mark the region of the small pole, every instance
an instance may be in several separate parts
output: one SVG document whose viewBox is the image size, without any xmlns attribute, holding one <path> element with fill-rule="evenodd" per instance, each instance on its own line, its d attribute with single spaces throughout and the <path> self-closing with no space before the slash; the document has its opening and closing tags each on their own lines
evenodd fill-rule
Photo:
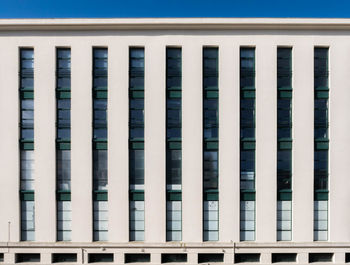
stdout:
<svg viewBox="0 0 350 265">
<path fill-rule="evenodd" d="M 11 223 L 12 222 L 8 221 L 8 240 L 6 241 L 10 242 L 10 233 Z"/>
</svg>

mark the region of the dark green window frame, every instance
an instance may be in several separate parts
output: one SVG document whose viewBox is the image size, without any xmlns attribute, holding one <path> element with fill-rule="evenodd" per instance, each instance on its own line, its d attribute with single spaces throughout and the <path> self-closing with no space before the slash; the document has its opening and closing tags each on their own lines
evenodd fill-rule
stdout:
<svg viewBox="0 0 350 265">
<path fill-rule="evenodd" d="M 172 218 L 173 214 L 182 214 L 182 186 L 182 118 L 181 114 L 182 110 L 182 48 L 168 47 L 166 49 L 166 137 L 167 141 L 166 148 L 166 210 L 167 214 L 166 223 L 166 241 L 180 241 L 182 238 L 182 218 L 174 220 Z M 177 208 L 180 203 L 181 207 Z"/>
<path fill-rule="evenodd" d="M 241 156 L 240 167 L 241 175 L 240 180 L 241 178 L 241 201 L 246 199 L 251 200 L 255 196 L 251 193 L 255 193 L 255 117 L 255 111 L 256 107 L 255 102 L 255 47 L 241 47 L 240 51 L 240 123 L 241 131 L 240 135 L 241 141 L 241 146 L 240 150 Z M 254 171 L 251 171 L 251 167 L 247 168 L 243 167 L 247 160 L 245 155 L 247 152 L 251 153 L 249 160 L 253 165 Z M 254 176 L 250 176 L 251 173 L 243 175 L 242 179 L 242 168 L 246 172 L 253 172 Z M 254 188 L 247 188 L 246 181 L 253 182 L 253 185 L 249 184 L 249 187 L 253 186 Z"/>
<path fill-rule="evenodd" d="M 32 169 L 28 163 L 34 163 L 35 156 L 31 158 L 34 148 L 34 48 L 20 48 L 19 52 L 20 60 L 19 82 L 20 120 L 20 137 L 19 141 L 20 145 L 20 187 L 19 194 L 21 202 L 20 206 L 21 210 L 20 235 L 21 241 L 31 241 L 35 240 L 35 211 L 34 204 L 35 194 L 33 188 L 35 180 L 33 176 Z M 22 256 L 18 257 L 16 255 L 16 261 L 25 262 L 21 260 Z M 31 213 L 33 215 L 28 220 L 27 215 Z M 26 258 L 24 253 L 23 255 L 23 260 Z M 29 208 L 28 205 L 32 205 Z"/>
<path fill-rule="evenodd" d="M 56 184 L 57 218 L 56 222 L 57 228 L 56 234 L 57 238 L 57 241 L 71 241 L 71 229 L 67 227 L 71 224 L 71 220 L 66 220 L 66 216 L 71 212 L 71 154 L 70 150 L 71 144 L 71 67 L 71 48 L 56 48 L 56 55 L 56 125 Z M 64 254 L 53 254 L 52 258 L 53 262 L 60 262 L 57 260 L 71 259 L 75 254 L 69 254 L 68 256 L 64 256 Z"/>
<path fill-rule="evenodd" d="M 203 226 L 203 241 L 219 241 L 219 192 L 218 188 L 219 182 L 219 157 L 218 147 L 219 124 L 219 47 L 203 47 L 203 66 L 202 70 L 203 82 L 203 155 Z M 209 212 L 213 218 L 209 218 Z"/>
<path fill-rule="evenodd" d="M 241 95 L 245 96 L 247 95 L 243 92 L 246 91 L 255 91 L 255 48 L 251 47 L 241 47 L 240 50 L 240 83 Z M 249 95 L 252 96 L 252 93 Z"/>
<path fill-rule="evenodd" d="M 107 100 L 108 74 L 108 48 L 93 48 L 93 138 L 94 142 L 107 142 L 107 108 L 108 104 Z M 94 148 L 98 148 L 99 144 L 95 144 Z"/>
<path fill-rule="evenodd" d="M 278 47 L 277 52 L 277 85 L 278 91 L 290 91 L 292 88 L 292 48 L 284 47 Z"/>
<path fill-rule="evenodd" d="M 34 134 L 34 49 L 30 48 L 20 48 L 20 70 L 19 74 L 20 84 L 19 90 L 20 94 L 20 103 L 21 107 L 20 124 L 21 131 L 20 135 L 21 149 L 33 150 Z"/>
<path fill-rule="evenodd" d="M 32 48 L 20 48 L 20 90 L 23 91 L 33 91 L 34 89 L 34 49 Z"/>
<path fill-rule="evenodd" d="M 71 49 L 69 48 L 57 48 L 56 53 L 57 57 L 56 64 L 56 87 L 57 93 L 59 96 L 63 92 L 70 92 L 71 88 Z"/>
<path fill-rule="evenodd" d="M 138 47 L 131 47 L 129 50 L 129 162 L 129 179 L 130 185 L 144 184 L 144 168 L 136 168 L 135 160 L 137 154 L 143 156 L 143 160 L 144 162 L 144 48 Z M 130 187 L 130 199 L 134 198 L 132 191 L 136 189 Z M 143 171 L 141 178 L 136 177 L 140 172 L 135 172 L 141 170 Z M 138 164 L 143 162 L 139 161 Z M 133 160 L 135 163 L 131 163 Z M 142 151 L 143 155 L 141 155 Z"/>
<path fill-rule="evenodd" d="M 93 47 L 93 78 L 92 82 L 93 106 L 93 137 L 92 141 L 93 171 L 93 191 L 92 195 L 93 199 L 93 240 L 96 241 L 106 240 L 105 236 L 108 234 L 108 230 L 100 229 L 100 222 L 106 222 L 106 220 L 100 220 L 100 213 L 107 210 L 99 208 L 103 201 L 108 201 L 108 141 L 107 143 L 108 135 L 108 123 L 107 119 L 108 99 L 108 48 L 98 47 Z"/>
<path fill-rule="evenodd" d="M 144 189 L 144 70 L 145 52 L 143 47 L 130 47 L 129 50 L 129 241 L 143 241 L 144 239 Z M 142 213 L 143 217 L 142 220 L 136 220 L 135 216 L 136 212 Z M 135 227 L 137 221 L 143 228 Z"/>
<path fill-rule="evenodd" d="M 218 132 L 219 128 L 218 107 L 218 84 L 219 68 L 218 64 L 219 56 L 219 49 L 216 47 L 204 47 L 203 50 L 203 185 L 204 199 L 208 198 L 207 197 L 206 193 L 218 193 Z M 211 164 L 211 162 L 217 165 L 213 169 L 206 164 Z M 215 160 L 209 159 L 208 154 L 211 158 L 212 154 L 217 157 Z M 211 182 L 213 184 L 206 185 Z"/>
<path fill-rule="evenodd" d="M 284 47 L 278 47 L 277 52 L 277 106 L 277 199 L 280 201 L 291 200 L 292 196 L 291 191 L 292 193 L 292 48 Z"/>
<path fill-rule="evenodd" d="M 106 48 L 95 47 L 93 50 L 93 133 L 93 181 L 94 199 L 102 197 L 95 194 L 98 193 L 107 193 L 108 177 L 107 167 L 108 159 L 108 154 L 107 150 L 108 146 L 107 141 L 107 108 L 108 102 L 107 102 L 108 70 L 108 49 Z"/>
<path fill-rule="evenodd" d="M 71 141 L 70 133 L 71 121 L 70 119 L 71 101 L 71 49 L 70 48 L 57 48 L 56 53 L 56 96 L 57 112 L 56 121 L 57 119 L 56 146 L 57 150 L 70 150 L 70 139 Z"/>
<path fill-rule="evenodd" d="M 129 91 L 144 91 L 144 48 L 142 47 L 133 47 L 129 49 Z"/>
<path fill-rule="evenodd" d="M 166 151 L 167 159 L 166 163 L 167 173 L 167 185 L 176 184 L 181 184 L 181 173 L 182 161 L 181 156 L 182 158 L 181 152 L 182 148 L 181 133 L 182 128 L 181 119 L 181 97 L 177 99 L 170 99 L 167 97 L 167 147 Z M 174 122 L 171 120 L 172 116 L 177 114 L 179 117 L 178 122 Z M 176 104 L 177 108 L 174 108 L 173 100 L 177 102 Z M 174 157 L 177 154 L 178 159 L 174 159 Z M 174 170 L 177 171 L 174 176 Z M 172 104 L 168 104 L 170 100 Z M 175 113 L 169 113 L 173 111 Z"/>
<path fill-rule="evenodd" d="M 314 133 L 315 131 L 314 140 L 314 145 L 315 149 L 314 154 L 314 196 L 316 201 L 319 198 L 325 198 L 324 194 L 328 194 L 328 185 L 329 167 L 328 169 L 329 157 L 328 151 L 329 145 L 328 130 L 329 124 L 328 109 L 329 103 L 328 98 L 329 84 L 328 75 L 329 77 L 328 64 L 329 48 L 323 47 L 315 47 L 314 52 L 314 90 L 315 94 L 314 105 Z"/>
<path fill-rule="evenodd" d="M 241 47 L 240 50 L 240 240 L 245 241 L 250 241 L 255 240 L 255 207 L 255 190 L 256 154 L 255 150 L 256 146 L 255 141 L 256 130 L 255 115 L 256 110 L 255 95 L 255 47 Z M 250 216 L 249 220 L 246 218 L 246 214 Z M 250 226 L 254 223 L 253 227 Z"/>
<path fill-rule="evenodd" d="M 323 47 L 315 47 L 314 50 L 314 241 L 323 241 L 328 240 L 328 229 L 329 225 L 328 214 L 329 172 L 329 145 L 328 124 L 329 82 L 328 60 L 329 52 L 329 48 Z"/>
</svg>

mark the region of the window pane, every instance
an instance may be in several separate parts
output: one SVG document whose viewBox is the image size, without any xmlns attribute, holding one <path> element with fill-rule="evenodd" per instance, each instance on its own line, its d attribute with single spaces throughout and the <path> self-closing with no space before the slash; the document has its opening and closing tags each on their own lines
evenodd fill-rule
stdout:
<svg viewBox="0 0 350 265">
<path fill-rule="evenodd" d="M 278 188 L 278 190 L 287 189 L 291 189 L 291 176 L 290 174 L 286 175 L 282 175 L 278 174 L 277 184 Z"/>
<path fill-rule="evenodd" d="M 167 150 L 167 183 L 168 185 L 175 184 L 181 184 L 181 150 Z"/>
<path fill-rule="evenodd" d="M 26 109 L 29 110 L 27 109 L 33 110 L 34 108 L 34 100 L 21 100 L 21 105 L 22 109 Z"/>
<path fill-rule="evenodd" d="M 34 113 L 33 111 L 25 110 L 26 111 L 22 111 L 22 119 L 33 119 L 34 117 Z"/>
<path fill-rule="evenodd" d="M 60 88 L 70 88 L 71 84 L 71 82 L 70 77 L 61 77 L 57 79 L 57 87 Z"/>
<path fill-rule="evenodd" d="M 130 108 L 132 109 L 136 109 L 143 110 L 144 108 L 144 100 L 142 99 L 133 99 L 131 100 L 130 101 Z"/>
<path fill-rule="evenodd" d="M 71 53 L 70 49 L 66 49 L 62 48 L 63 49 L 58 49 L 57 52 L 57 57 L 60 58 L 67 58 L 67 59 L 71 57 Z"/>
<path fill-rule="evenodd" d="M 144 150 L 130 150 L 130 183 L 133 184 L 144 184 Z"/>
<path fill-rule="evenodd" d="M 314 137 L 317 139 L 328 139 L 328 127 L 318 127 L 314 128 Z"/>
<path fill-rule="evenodd" d="M 35 218 L 34 201 L 21 201 L 21 240 L 24 241 L 33 241 L 34 239 L 35 225 L 35 221 L 34 223 Z"/>
<path fill-rule="evenodd" d="M 278 139 L 283 138 L 291 138 L 291 128 L 289 127 L 278 127 L 277 133 L 277 137 Z"/>
<path fill-rule="evenodd" d="M 71 171 L 71 165 L 70 154 L 71 154 L 70 150 L 57 150 L 56 154 L 57 158 L 57 165 L 56 163 L 57 171 L 57 188 L 63 190 L 70 190 L 70 183 L 71 175 L 70 177 Z"/>
<path fill-rule="evenodd" d="M 134 49 L 130 49 L 130 57 L 133 58 L 143 58 L 144 56 L 144 50 L 141 48 L 132 48 Z"/>
<path fill-rule="evenodd" d="M 61 69 L 70 69 L 71 65 L 71 61 L 69 60 L 59 60 L 58 63 L 58 68 Z"/>
<path fill-rule="evenodd" d="M 130 127 L 129 125 L 130 133 L 130 138 L 143 138 L 144 136 L 144 103 L 143 99 L 134 99 L 130 100 L 130 114 L 129 121 Z"/>
<path fill-rule="evenodd" d="M 71 107 L 71 103 L 70 99 L 59 99 L 61 100 L 57 100 L 57 105 L 58 103 L 57 107 L 60 109 L 70 109 Z"/>
<path fill-rule="evenodd" d="M 141 108 L 141 110 L 131 110 L 130 113 L 130 122 L 134 125 L 143 125 L 144 121 L 144 112 Z"/>
<path fill-rule="evenodd" d="M 21 80 L 21 88 L 24 88 L 33 89 L 34 85 L 34 81 L 33 77 L 22 77 Z"/>
<path fill-rule="evenodd" d="M 70 139 L 71 137 L 71 133 L 70 129 L 61 129 L 59 128 L 57 132 L 57 138 L 62 139 Z"/>
<path fill-rule="evenodd" d="M 107 100 L 105 99 L 94 99 L 93 106 L 94 104 L 94 109 L 107 109 Z"/>
<path fill-rule="evenodd" d="M 144 85 L 144 77 L 142 76 L 140 77 L 134 77 L 130 79 L 130 87 L 133 88 L 138 88 L 142 87 L 143 89 Z"/>
<path fill-rule="evenodd" d="M 108 183 L 107 179 L 108 177 L 107 173 L 108 168 L 107 163 L 108 165 L 107 157 L 108 151 L 106 150 L 94 150 L 93 152 L 93 156 L 94 162 L 93 160 L 94 180 L 94 189 L 102 189 L 106 188 Z"/>
<path fill-rule="evenodd" d="M 143 127 L 141 128 L 131 128 L 130 131 L 130 138 L 143 138 L 144 136 L 144 131 Z"/>
<path fill-rule="evenodd" d="M 204 189 L 217 189 L 218 187 L 218 152 L 216 151 L 206 151 L 202 154 L 204 154 L 203 161 L 203 182 Z"/>
<path fill-rule="evenodd" d="M 277 153 L 277 159 L 278 157 L 277 163 L 277 167 L 278 171 L 291 171 L 291 155 L 292 155 L 290 150 L 282 150 L 284 151 L 279 150 Z"/>
<path fill-rule="evenodd" d="M 33 49 L 22 49 L 21 52 L 21 58 L 24 59 L 32 59 L 34 58 L 34 54 Z"/>
</svg>

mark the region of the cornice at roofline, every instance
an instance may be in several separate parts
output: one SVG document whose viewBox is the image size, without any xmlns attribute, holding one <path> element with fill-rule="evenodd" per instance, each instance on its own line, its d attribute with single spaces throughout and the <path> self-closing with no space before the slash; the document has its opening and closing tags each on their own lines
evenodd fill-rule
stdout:
<svg viewBox="0 0 350 265">
<path fill-rule="evenodd" d="M 87 19 L 0 19 L 0 31 L 41 31 L 54 30 L 77 31 L 100 30 L 350 30 L 350 19 L 318 19 L 296 18 L 136 18 L 114 19 Z"/>
</svg>

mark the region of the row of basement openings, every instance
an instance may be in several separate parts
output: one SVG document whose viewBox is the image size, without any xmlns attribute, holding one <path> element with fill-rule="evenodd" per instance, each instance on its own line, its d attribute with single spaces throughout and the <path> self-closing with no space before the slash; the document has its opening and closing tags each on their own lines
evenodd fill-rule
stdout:
<svg viewBox="0 0 350 265">
<path fill-rule="evenodd" d="M 182 52 L 181 48 L 167 47 L 166 52 L 166 218 L 166 241 L 182 241 L 182 235 Z M 203 47 L 202 75 L 203 95 L 203 158 L 203 241 L 219 241 L 219 215 L 218 162 L 219 150 L 218 146 L 219 114 L 218 108 L 219 90 L 218 47 Z M 144 157 L 144 47 L 129 47 L 129 224 L 129 241 L 143 241 L 145 232 Z M 279 47 L 277 51 L 277 188 L 276 192 L 277 206 L 277 241 L 292 241 L 292 99 L 293 95 L 292 80 L 292 48 Z M 255 241 L 255 158 L 255 47 L 240 47 L 240 241 Z M 93 241 L 108 241 L 108 208 L 110 207 L 108 199 L 107 143 L 108 55 L 108 48 L 92 48 L 93 60 L 92 78 L 93 134 L 92 144 L 93 164 L 93 217 Z M 57 241 L 70 241 L 72 213 L 71 204 L 71 122 L 70 118 L 71 102 L 71 50 L 67 48 L 56 48 L 56 161 Z M 35 241 L 35 175 L 34 162 L 35 158 L 34 141 L 34 48 L 20 48 L 19 91 L 20 105 L 20 178 L 21 218 L 21 241 Z M 314 47 L 314 241 L 328 241 L 328 96 L 329 92 L 328 79 L 328 48 Z"/>
<path fill-rule="evenodd" d="M 154 257 L 156 255 L 147 252 L 143 253 L 97 253 L 89 252 L 87 255 L 87 263 L 97 263 L 99 262 L 116 264 L 135 263 L 153 263 Z M 197 261 L 196 264 L 206 264 L 228 262 L 224 264 L 242 263 L 257 264 L 260 262 L 265 265 L 261 253 L 236 253 L 230 257 L 225 257 L 225 253 L 198 253 L 195 257 Z M 162 253 L 160 256 L 160 263 L 181 263 L 187 264 L 190 259 L 188 256 L 192 255 L 192 260 L 191 264 L 193 264 L 193 253 Z M 81 253 L 52 253 L 48 259 L 50 259 L 52 263 L 79 263 L 79 260 L 83 260 Z M 304 259 L 309 263 L 331 263 L 335 260 L 333 252 L 311 252 L 309 253 L 300 253 L 308 256 Z M 271 253 L 268 258 L 270 259 L 272 263 L 299 263 L 298 253 L 288 252 L 290 253 Z M 34 262 L 38 263 L 42 262 L 41 253 L 15 253 L 15 263 L 25 263 Z M 350 259 L 350 253 L 345 253 L 345 263 L 349 263 Z M 0 262 L 4 261 L 4 253 L 0 253 Z M 47 261 L 47 252 L 45 256 Z"/>
</svg>

